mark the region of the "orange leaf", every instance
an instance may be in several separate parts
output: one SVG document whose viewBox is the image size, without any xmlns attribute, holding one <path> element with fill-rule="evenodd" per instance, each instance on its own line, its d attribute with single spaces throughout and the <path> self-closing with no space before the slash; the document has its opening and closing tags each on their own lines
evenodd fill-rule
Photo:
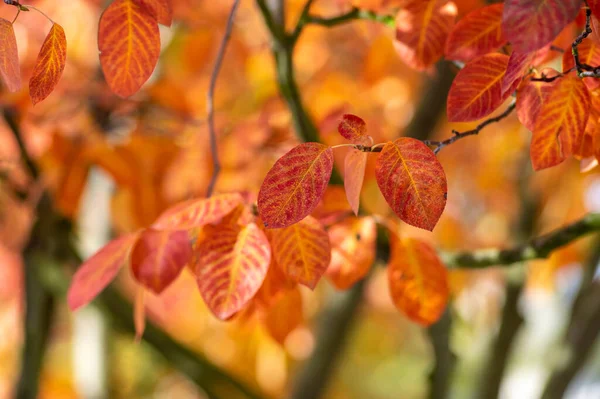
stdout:
<svg viewBox="0 0 600 399">
<path fill-rule="evenodd" d="M 131 251 L 131 266 L 133 275 L 140 284 L 149 289 L 156 294 L 160 294 L 166 288 L 178 277 L 181 271 L 191 259 L 192 255 L 192 248 L 187 233 L 183 231 L 175 231 L 157 230 L 150 228 L 143 231 Z"/>
<path fill-rule="evenodd" d="M 12 23 L 4 19 L 0 18 L 0 43 L 3 43 L 0 47 L 0 77 L 10 92 L 15 92 L 21 89 L 21 80 L 18 55 L 17 43 Z"/>
<path fill-rule="evenodd" d="M 504 4 L 503 23 L 502 27 L 506 37 L 516 51 L 523 53 L 539 49 L 548 44 L 576 17 L 581 5 L 581 0 L 506 0 Z"/>
<path fill-rule="evenodd" d="M 244 227 L 231 224 L 223 224 L 216 226 L 209 225 L 204 228 L 204 237 L 196 249 L 197 258 L 193 266 L 200 292 L 210 310 L 220 319 L 224 320 L 229 318 L 243 308 L 254 296 L 261 286 L 265 277 L 270 263 L 271 255 L 268 241 L 264 233 L 252 222 Z"/>
<path fill-rule="evenodd" d="M 181 202 L 168 209 L 160 215 L 152 225 L 154 228 L 164 230 L 187 230 L 200 227 L 207 224 L 218 222 L 238 206 L 243 203 L 243 199 L 241 195 L 237 193 L 227 193 L 213 196 L 209 198 L 198 199 Z"/>
<path fill-rule="evenodd" d="M 533 131 L 535 126 L 535 122 L 540 111 L 543 103 L 552 90 L 552 84 L 527 80 L 518 88 L 517 97 L 516 108 L 518 119 L 528 130 Z"/>
<path fill-rule="evenodd" d="M 369 217 L 364 218 L 348 220 L 331 227 L 328 231 L 332 249 L 331 258 L 331 263 L 327 269 L 326 274 L 335 287 L 341 290 L 347 289 L 363 278 L 369 271 L 374 261 L 375 256 L 376 225 L 373 219 Z"/>
<path fill-rule="evenodd" d="M 67 300 L 70 309 L 73 311 L 87 304 L 97 296 L 116 276 L 118 272 L 128 259 L 130 249 L 137 239 L 137 234 L 129 234 L 111 241 L 83 263 L 75 273 L 68 291 Z"/>
<path fill-rule="evenodd" d="M 428 243 L 412 238 L 400 240 L 393 238 L 391 242 L 391 259 L 388 265 L 388 279 L 390 292 L 394 305 L 412 320 L 425 326 L 431 325 L 439 319 L 446 308 L 449 296 L 448 275 L 447 270 L 439 259 L 434 249 Z"/>
<path fill-rule="evenodd" d="M 129 97 L 138 91 L 151 75 L 158 61 L 160 50 L 160 36 L 156 19 L 139 0 L 116 0 L 108 6 L 101 16 L 99 26 L 98 42 L 100 53 L 100 60 L 105 77 L 110 88 L 114 93 L 122 97 Z"/>
<path fill-rule="evenodd" d="M 287 153 L 277 161 L 268 173 L 261 186 L 258 197 L 258 207 L 260 215 L 265 225 L 270 228 L 279 228 L 288 226 L 301 220 L 312 212 L 319 202 L 328 184 L 333 166 L 333 152 L 331 148 L 319 143 L 304 143 L 297 146 Z"/>
<path fill-rule="evenodd" d="M 358 214 L 361 189 L 362 188 L 367 162 L 368 154 L 362 151 L 352 149 L 346 156 L 345 160 L 344 185 L 347 198 L 356 216 Z"/>
<path fill-rule="evenodd" d="M 279 344 L 283 345 L 286 337 L 296 328 L 301 325 L 304 319 L 302 309 L 302 296 L 297 286 L 279 294 L 267 312 L 264 322 L 266 328 L 269 333 Z"/>
<path fill-rule="evenodd" d="M 464 122 L 478 120 L 488 115 L 500 106 L 512 92 L 518 83 L 514 83 L 515 87 L 502 94 L 502 80 L 507 68 L 509 57 L 505 55 L 496 53 L 489 53 L 466 64 L 464 68 L 460 70 L 453 82 L 448 96 L 447 105 L 448 120 L 452 122 Z"/>
<path fill-rule="evenodd" d="M 266 276 L 260 288 L 255 297 L 255 301 L 264 307 L 268 308 L 272 306 L 279 295 L 285 290 L 293 288 L 296 284 L 287 279 L 280 267 L 276 263 L 273 256 L 266 275 Z M 270 230 L 271 233 L 274 230 Z"/>
<path fill-rule="evenodd" d="M 395 46 L 402 60 L 415 69 L 423 70 L 429 68 L 442 57 L 446 40 L 454 24 L 457 13 L 457 8 L 453 2 L 446 0 L 408 0 L 396 16 L 396 37 Z"/>
<path fill-rule="evenodd" d="M 432 231 L 445 208 L 447 192 L 447 184 L 444 170 L 434 154 L 425 144 L 418 140 L 410 138 L 400 138 L 392 142 L 387 142 L 377 159 L 376 168 L 376 177 L 378 185 L 384 197 L 395 213 L 405 222 L 414 226 Z"/>
<path fill-rule="evenodd" d="M 172 7 L 171 0 L 142 0 L 144 4 L 150 11 L 157 21 L 159 23 L 165 26 L 171 26 L 173 17 L 173 11 Z"/>
<path fill-rule="evenodd" d="M 320 223 L 314 218 L 309 216 L 298 223 L 282 229 L 275 230 L 272 239 L 272 247 L 273 255 L 278 265 L 290 280 L 314 289 L 330 262 L 331 251 L 328 234 Z"/>
<path fill-rule="evenodd" d="M 582 140 L 589 114 L 591 100 L 587 88 L 580 78 L 574 75 L 568 75 L 555 81 L 551 92 L 542 104 L 541 109 L 535 123 L 530 151 L 531 158 L 534 170 L 538 170 L 554 166 L 562 162 L 576 150 Z"/>
<path fill-rule="evenodd" d="M 495 50 L 504 45 L 506 41 L 501 28 L 502 20 L 503 4 L 495 4 L 474 10 L 459 21 L 449 35 L 446 42 L 445 49 L 446 58 L 453 60 L 467 61 Z"/>
<path fill-rule="evenodd" d="M 63 28 L 59 25 L 54 23 L 43 44 L 40 50 L 32 76 L 29 82 L 29 88 L 30 94 L 33 104 L 40 102 L 50 95 L 61 78 L 65 66 L 67 51 L 67 46 L 66 37 Z"/>
<path fill-rule="evenodd" d="M 505 73 L 502 79 L 501 90 L 501 95 L 503 96 L 515 89 L 515 82 L 522 78 L 533 59 L 536 53 L 535 52 L 525 53 L 520 53 L 513 51 L 509 58 Z"/>
<path fill-rule="evenodd" d="M 600 65 L 600 43 L 590 40 L 583 40 L 578 47 L 578 51 L 580 62 L 587 65 L 596 66 Z M 562 64 L 563 72 L 570 70 L 575 65 L 573 56 L 571 51 L 566 51 L 563 56 L 563 60 Z M 600 86 L 598 79 L 592 78 L 590 79 L 584 79 L 584 83 L 591 89 L 594 89 Z"/>
<path fill-rule="evenodd" d="M 338 132 L 345 138 L 357 144 L 362 144 L 362 139 L 366 138 L 367 133 L 367 129 L 365 121 L 361 118 L 355 115 L 349 114 L 344 114 L 342 120 L 338 126 Z"/>
</svg>

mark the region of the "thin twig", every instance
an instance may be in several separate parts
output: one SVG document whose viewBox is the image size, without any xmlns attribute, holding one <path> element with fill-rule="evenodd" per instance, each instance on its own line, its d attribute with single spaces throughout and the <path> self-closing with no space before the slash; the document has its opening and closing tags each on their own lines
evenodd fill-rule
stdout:
<svg viewBox="0 0 600 399">
<path fill-rule="evenodd" d="M 207 94 L 207 116 L 210 141 L 210 147 L 213 163 L 213 172 L 207 190 L 207 198 L 212 195 L 218 176 L 221 170 L 221 166 L 218 154 L 217 139 L 214 121 L 214 94 L 218 77 L 230 37 L 232 32 L 235 16 L 240 0 L 234 0 L 228 18 L 225 32 L 218 51 L 217 56 L 210 80 L 209 88 Z"/>
<path fill-rule="evenodd" d="M 592 13 L 590 8 L 588 4 L 587 5 L 587 0 L 584 0 L 585 6 L 586 22 L 584 30 L 579 34 L 572 44 L 572 52 L 576 69 L 577 69 L 578 74 L 581 74 L 583 67 L 581 63 L 579 58 L 578 47 L 582 42 L 586 38 L 592 33 L 591 22 L 591 17 Z"/>
</svg>

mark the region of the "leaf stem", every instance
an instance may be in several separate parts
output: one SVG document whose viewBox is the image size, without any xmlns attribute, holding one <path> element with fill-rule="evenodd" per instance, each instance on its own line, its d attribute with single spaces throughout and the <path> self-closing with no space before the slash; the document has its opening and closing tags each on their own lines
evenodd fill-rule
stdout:
<svg viewBox="0 0 600 399">
<path fill-rule="evenodd" d="M 55 23 L 49 16 L 39 9 L 33 6 L 24 4 L 21 4 L 17 7 L 19 7 L 19 10 L 28 11 L 30 10 L 28 9 L 32 9 L 36 11 L 42 15 L 46 18 L 53 24 L 55 24 Z"/>
</svg>

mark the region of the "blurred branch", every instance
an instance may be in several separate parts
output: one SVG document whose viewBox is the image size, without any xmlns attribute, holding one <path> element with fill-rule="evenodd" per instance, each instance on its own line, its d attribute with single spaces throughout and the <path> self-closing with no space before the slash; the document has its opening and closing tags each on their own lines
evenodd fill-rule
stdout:
<svg viewBox="0 0 600 399">
<path fill-rule="evenodd" d="M 573 303 L 570 319 L 565 336 L 565 349 L 567 357 L 566 361 L 557 366 L 549 378 L 542 395 L 542 399 L 558 399 L 563 398 L 568 386 L 586 362 L 600 333 L 600 282 L 593 281 L 592 277 L 600 261 L 600 243 L 597 239 L 593 247 L 593 252 L 584 271 L 584 277 L 578 294 Z"/>
<path fill-rule="evenodd" d="M 450 348 L 449 337 L 451 330 L 452 320 L 450 310 L 448 307 L 441 318 L 433 325 L 427 329 L 427 331 L 434 353 L 434 367 L 429 376 L 429 381 L 430 387 L 428 399 L 441 399 L 449 397 L 449 390 L 457 358 Z"/>
<path fill-rule="evenodd" d="M 593 232 L 600 231 L 600 213 L 589 213 L 581 219 L 575 222 L 546 234 L 533 239 L 526 243 L 510 249 L 487 249 L 470 252 L 446 253 L 441 254 L 442 259 L 448 268 L 484 268 L 499 265 L 508 265 L 519 262 L 548 257 L 553 251 L 573 241 Z"/>
<path fill-rule="evenodd" d="M 214 119 L 214 94 L 218 77 L 223 61 L 229 40 L 232 32 L 235 15 L 241 0 L 234 0 L 228 18 L 225 32 L 218 51 L 213 70 L 211 75 L 210 82 L 207 94 L 207 113 L 211 152 L 213 163 L 213 172 L 207 190 L 206 196 L 209 197 L 212 195 L 221 167 L 218 153 L 217 140 Z"/>
</svg>

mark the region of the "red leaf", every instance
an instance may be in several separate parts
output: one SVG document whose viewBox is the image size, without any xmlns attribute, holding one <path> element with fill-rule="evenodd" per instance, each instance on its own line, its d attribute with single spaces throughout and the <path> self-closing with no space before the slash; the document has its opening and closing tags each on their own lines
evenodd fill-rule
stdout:
<svg viewBox="0 0 600 399">
<path fill-rule="evenodd" d="M 67 297 L 69 308 L 73 311 L 89 303 L 114 279 L 121 268 L 127 261 L 130 249 L 137 239 L 137 234 L 129 234 L 118 238 L 114 239 L 85 261 L 76 272 L 72 280 Z"/>
<path fill-rule="evenodd" d="M 65 67 L 67 52 L 67 46 L 66 37 L 63 28 L 59 25 L 54 23 L 43 44 L 40 50 L 32 76 L 29 82 L 30 96 L 34 105 L 50 95 L 59 81 Z"/>
<path fill-rule="evenodd" d="M 361 118 L 355 115 L 349 114 L 344 114 L 342 120 L 338 126 L 338 132 L 345 138 L 357 144 L 362 144 L 361 139 L 365 138 L 367 134 L 367 129 L 365 121 Z"/>
<path fill-rule="evenodd" d="M 354 149 L 353 149 L 345 156 L 344 181 L 344 185 L 347 198 L 356 216 L 358 215 L 360 196 L 367 164 L 368 153 Z"/>
<path fill-rule="evenodd" d="M 531 158 L 534 170 L 539 170 L 553 166 L 562 162 L 576 150 L 582 140 L 589 114 L 591 100 L 587 88 L 580 78 L 572 74 L 556 80 L 551 92 L 543 103 L 534 127 L 530 151 Z"/>
<path fill-rule="evenodd" d="M 268 241 L 265 234 L 253 223 L 243 227 L 232 224 L 223 224 L 216 226 L 209 225 L 204 228 L 205 235 L 196 250 L 197 258 L 193 267 L 201 294 L 210 310 L 220 319 L 226 320 L 242 309 L 254 296 L 261 286 L 265 277 L 270 263 L 271 255 Z"/>
<path fill-rule="evenodd" d="M 542 106 L 544 100 L 552 90 L 552 84 L 544 82 L 535 82 L 527 79 L 519 88 L 517 92 L 517 97 L 516 108 L 518 119 L 528 130 L 533 131 L 535 126 L 535 122 Z"/>
<path fill-rule="evenodd" d="M 399 12 L 396 21 L 396 37 L 395 46 L 402 60 L 415 69 L 423 70 L 429 68 L 442 57 L 446 40 L 454 24 L 457 13 L 457 8 L 453 2 L 446 0 L 408 0 Z"/>
<path fill-rule="evenodd" d="M 391 259 L 387 267 L 390 292 L 394 305 L 412 320 L 425 326 L 431 325 L 439 319 L 446 308 L 449 296 L 449 291 L 447 270 L 439 259 L 435 251 L 428 243 L 412 238 L 400 240 L 392 238 L 391 243 Z"/>
<path fill-rule="evenodd" d="M 99 25 L 98 44 L 100 53 L 100 60 L 105 77 L 110 88 L 114 93 L 122 97 L 129 97 L 138 91 L 151 75 L 157 63 L 160 52 L 160 35 L 156 19 L 139 0 L 115 0 L 108 7 L 101 16 Z"/>
<path fill-rule="evenodd" d="M 160 294 L 166 288 L 178 277 L 181 271 L 191 259 L 192 255 L 192 250 L 187 233 L 183 231 L 173 231 L 157 230 L 150 228 L 143 231 L 131 251 L 131 264 L 132 272 L 137 281 L 156 294 Z"/>
<path fill-rule="evenodd" d="M 395 213 L 405 222 L 414 226 L 432 231 L 446 206 L 447 184 L 444 170 L 434 154 L 425 144 L 418 140 L 410 138 L 400 138 L 392 142 L 387 142 L 377 159 L 376 170 L 376 177 L 378 185 L 384 197 Z"/>
<path fill-rule="evenodd" d="M 477 9 L 468 14 L 458 22 L 448 37 L 445 48 L 445 54 L 448 59 L 467 62 L 474 58 L 486 54 L 495 50 L 507 43 L 501 29 L 502 21 L 503 4 L 494 4 Z"/>
<path fill-rule="evenodd" d="M 331 251 L 328 234 L 317 220 L 310 216 L 297 223 L 283 229 L 273 230 L 272 249 L 275 260 L 288 279 L 313 289 L 325 272 L 330 261 Z"/>
<path fill-rule="evenodd" d="M 506 100 L 518 83 L 514 83 L 515 87 L 502 94 L 502 80 L 508 64 L 509 57 L 503 54 L 491 53 L 478 58 L 466 64 L 464 68 L 459 72 L 453 82 L 448 96 L 447 105 L 448 120 L 452 122 L 465 122 L 478 120 L 490 114 Z"/>
<path fill-rule="evenodd" d="M 297 146 L 278 160 L 268 173 L 261 186 L 258 197 L 258 209 L 265 226 L 272 228 L 286 227 L 301 220 L 312 212 L 319 202 L 329 182 L 333 166 L 333 152 L 331 148 L 319 143 L 305 143 Z"/>
<path fill-rule="evenodd" d="M 0 47 L 0 77 L 10 92 L 15 92 L 21 89 L 21 80 L 18 55 L 17 43 L 12 23 L 4 19 L 0 18 L 0 43 L 3 43 Z"/>
<path fill-rule="evenodd" d="M 504 4 L 503 23 L 504 34 L 515 50 L 521 53 L 537 50 L 550 43 L 576 17 L 581 5 L 581 0 L 506 0 Z"/>
<path fill-rule="evenodd" d="M 171 26 L 172 22 L 173 15 L 173 11 L 172 7 L 171 0 L 142 0 L 144 4 L 157 21 L 159 23 L 166 26 Z"/>
<path fill-rule="evenodd" d="M 501 90 L 501 95 L 503 96 L 515 89 L 515 82 L 522 78 L 533 59 L 536 53 L 535 52 L 525 53 L 520 53 L 513 51 L 510 56 L 505 73 L 502 79 Z"/>
</svg>

